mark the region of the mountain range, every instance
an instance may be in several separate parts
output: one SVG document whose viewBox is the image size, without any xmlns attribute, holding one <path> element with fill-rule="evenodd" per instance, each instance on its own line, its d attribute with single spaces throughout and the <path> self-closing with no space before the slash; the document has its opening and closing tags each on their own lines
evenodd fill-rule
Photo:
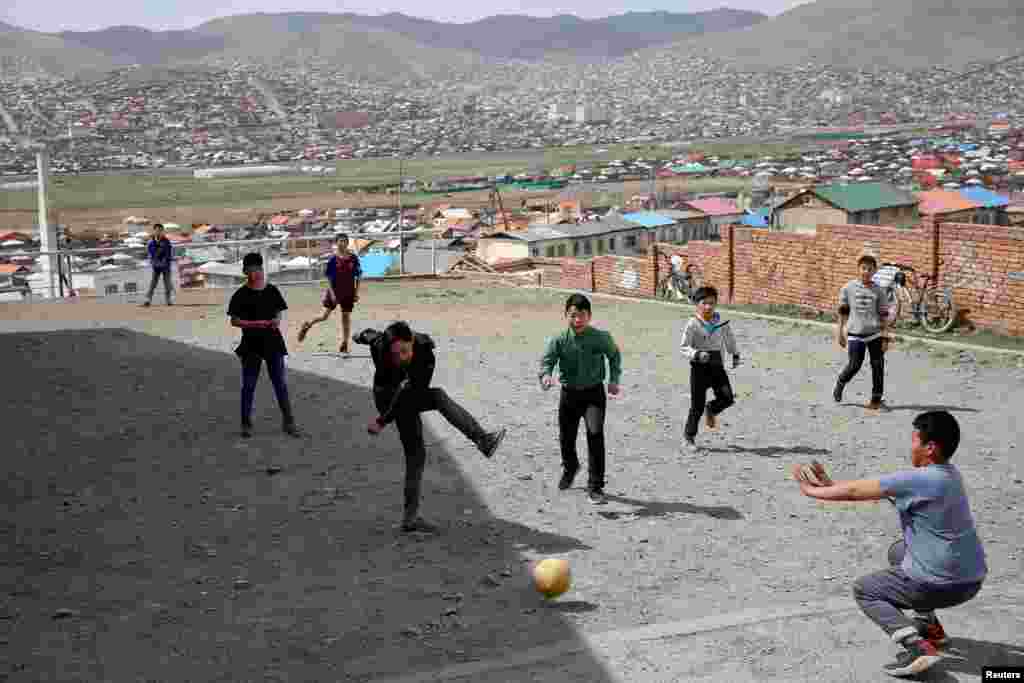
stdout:
<svg viewBox="0 0 1024 683">
<path fill-rule="evenodd" d="M 495 16 L 464 24 L 450 24 L 393 13 L 376 16 L 322 13 L 246 14 L 215 19 L 188 30 L 155 31 L 133 26 L 117 26 L 99 30 L 50 34 L 0 24 L 0 59 L 17 57 L 38 62 L 48 71 L 67 74 L 88 70 L 107 70 L 127 65 L 162 66 L 229 60 L 268 62 L 316 58 L 356 65 L 369 72 L 390 75 L 405 72 L 425 74 L 452 65 L 465 65 L 489 59 L 538 60 L 553 55 L 585 59 L 614 58 L 642 49 L 712 32 L 726 31 L 753 25 L 767 18 L 763 13 L 724 9 L 696 13 L 636 12 L 598 19 L 582 19 L 568 15 L 543 18 L 518 15 Z"/>
<path fill-rule="evenodd" d="M 960 67 L 971 62 L 994 60 L 1016 53 L 1024 28 L 1024 0 L 816 0 L 775 16 L 726 8 L 699 13 L 635 12 L 598 19 L 583 19 L 565 14 L 548 18 L 504 14 L 465 24 L 444 23 L 395 13 L 373 16 L 345 13 L 246 14 L 215 19 L 188 30 L 154 31 L 129 25 L 84 32 L 41 33 L 0 23 L 0 65 L 4 70 L 27 64 L 58 74 L 107 71 L 129 65 L 178 69 L 236 61 L 275 64 L 321 60 L 379 78 L 429 76 L 499 60 L 603 60 L 652 51 L 708 54 L 738 68 L 754 71 L 813 63 L 861 69 L 886 68 L 909 69 L 933 66 Z"/>
<path fill-rule="evenodd" d="M 1024 33 L 1024 0 L 829 0 L 818 0 L 797 7 L 764 21 L 729 33 L 726 41 L 714 36 L 702 36 L 679 47 L 704 51 L 740 68 L 759 70 L 814 63 L 863 69 L 885 68 L 912 69 L 940 66 L 959 68 L 971 62 L 993 61 L 1022 52 L 1020 40 Z"/>
</svg>

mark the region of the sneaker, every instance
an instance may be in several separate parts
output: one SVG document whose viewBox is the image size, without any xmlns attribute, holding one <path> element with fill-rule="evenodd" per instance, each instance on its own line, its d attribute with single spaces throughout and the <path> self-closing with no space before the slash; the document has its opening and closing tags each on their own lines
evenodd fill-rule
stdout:
<svg viewBox="0 0 1024 683">
<path fill-rule="evenodd" d="M 881 412 L 888 412 L 889 408 L 883 400 L 879 399 L 873 399 L 867 403 L 865 407 L 869 410 Z"/>
<path fill-rule="evenodd" d="M 283 432 L 293 437 L 297 438 L 302 436 L 302 435 L 296 424 L 293 422 L 285 422 L 283 425 Z"/>
<path fill-rule="evenodd" d="M 833 393 L 833 398 L 836 403 L 841 403 L 843 396 L 843 391 L 844 387 L 842 383 L 837 382 L 834 388 Z"/>
<path fill-rule="evenodd" d="M 588 498 L 591 504 L 598 505 L 602 505 L 607 503 L 607 498 L 603 491 L 599 489 L 590 489 L 588 492 Z"/>
<path fill-rule="evenodd" d="M 416 518 L 409 520 L 403 520 L 400 526 L 401 533 L 421 533 L 434 534 L 438 532 L 438 527 L 417 516 Z"/>
<path fill-rule="evenodd" d="M 904 645 L 905 651 L 899 654 L 895 661 L 884 666 L 883 670 L 890 675 L 897 677 L 906 677 L 922 673 L 941 660 L 941 656 L 933 645 L 928 640 L 920 640 L 913 643 Z"/>
<path fill-rule="evenodd" d="M 948 643 L 948 638 L 943 627 L 936 617 L 933 615 L 929 617 L 922 617 L 916 616 L 913 618 L 919 634 L 936 648 L 940 648 Z"/>
<path fill-rule="evenodd" d="M 702 452 L 701 447 L 697 445 L 693 439 L 688 438 L 684 440 L 682 447 L 682 455 L 698 455 Z"/>
<path fill-rule="evenodd" d="M 149 301 L 144 301 L 141 305 L 141 307 L 149 307 L 151 306 L 151 302 Z"/>
<path fill-rule="evenodd" d="M 507 432 L 505 427 L 495 432 L 487 434 L 483 439 L 479 448 L 485 457 L 491 458 L 497 450 L 504 438 Z"/>
<path fill-rule="evenodd" d="M 561 490 L 566 490 L 570 488 L 577 473 L 579 468 L 578 467 L 570 470 L 565 468 L 559 482 L 558 487 Z"/>
<path fill-rule="evenodd" d="M 716 430 L 718 425 L 717 418 L 711 411 L 710 407 L 707 407 L 705 411 L 705 421 L 706 425 L 709 430 Z"/>
<path fill-rule="evenodd" d="M 250 438 L 252 435 L 252 425 L 248 423 L 242 423 L 240 434 L 242 438 Z"/>
<path fill-rule="evenodd" d="M 340 345 L 339 349 L 339 353 L 346 354 L 348 354 L 350 351 L 349 345 L 347 341 Z"/>
</svg>

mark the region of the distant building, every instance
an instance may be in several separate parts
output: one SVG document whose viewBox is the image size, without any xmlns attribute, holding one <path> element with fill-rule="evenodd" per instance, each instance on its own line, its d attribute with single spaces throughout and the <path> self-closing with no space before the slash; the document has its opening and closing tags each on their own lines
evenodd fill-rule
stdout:
<svg viewBox="0 0 1024 683">
<path fill-rule="evenodd" d="M 576 123 L 594 124 L 599 123 L 607 123 L 610 119 L 606 110 L 600 107 L 588 104 L 580 104 L 575 107 L 575 119 Z"/>
<path fill-rule="evenodd" d="M 771 222 L 772 228 L 789 231 L 815 230 L 818 225 L 839 224 L 883 225 L 909 227 L 917 223 L 919 219 L 917 208 L 919 201 L 915 196 L 888 183 L 865 182 L 861 183 L 823 185 L 803 190 L 775 205 Z"/>
</svg>

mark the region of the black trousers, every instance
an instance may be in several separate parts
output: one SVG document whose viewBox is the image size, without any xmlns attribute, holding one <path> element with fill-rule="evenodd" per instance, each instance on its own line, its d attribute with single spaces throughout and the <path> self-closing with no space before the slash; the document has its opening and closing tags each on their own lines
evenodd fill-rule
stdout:
<svg viewBox="0 0 1024 683">
<path fill-rule="evenodd" d="M 426 460 L 426 454 L 421 413 L 436 410 L 468 439 L 479 446 L 486 433 L 474 417 L 450 397 L 443 388 L 432 387 L 425 390 L 409 390 L 403 393 L 395 407 L 395 421 L 403 448 L 406 464 L 404 488 L 404 512 L 406 520 L 414 518 L 418 514 L 423 473 Z M 395 387 L 375 387 L 373 392 L 376 408 L 381 415 L 387 412 L 395 395 Z"/>
<path fill-rule="evenodd" d="M 704 414 L 706 409 L 713 415 L 719 414 L 735 403 L 733 391 L 724 366 L 721 362 L 699 363 L 693 362 L 691 366 L 690 382 L 691 392 L 691 402 L 684 432 L 686 438 L 692 440 L 697 434 L 700 420 Z M 715 398 L 709 405 L 706 401 L 706 396 L 709 389 L 713 391 Z"/>
<path fill-rule="evenodd" d="M 589 388 L 579 389 L 562 388 L 558 411 L 560 445 L 563 469 L 574 472 L 580 467 L 576 444 L 580 420 L 585 421 L 588 453 L 588 489 L 602 491 L 605 483 L 605 463 L 606 459 L 604 429 L 607 401 L 604 385 L 600 384 Z"/>
<path fill-rule="evenodd" d="M 879 338 L 867 343 L 859 340 L 849 339 L 847 343 L 848 353 L 848 362 L 846 366 L 841 372 L 838 378 L 838 383 L 844 387 L 859 372 L 863 364 L 866 351 L 870 356 L 872 387 L 872 400 L 881 401 L 883 396 L 884 386 L 884 353 L 882 347 L 882 339 Z"/>
</svg>

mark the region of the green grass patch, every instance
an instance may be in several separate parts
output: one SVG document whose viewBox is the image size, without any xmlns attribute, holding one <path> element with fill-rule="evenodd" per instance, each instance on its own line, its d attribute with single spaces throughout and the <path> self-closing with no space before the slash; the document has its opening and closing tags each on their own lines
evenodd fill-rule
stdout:
<svg viewBox="0 0 1024 683">
<path fill-rule="evenodd" d="M 294 198 L 396 184 L 399 177 L 399 161 L 395 159 L 340 160 L 337 164 L 337 175 L 332 177 L 280 176 L 245 178 L 196 179 L 190 176 L 132 175 L 115 174 L 74 176 L 62 175 L 53 177 L 49 194 L 50 205 L 56 209 L 113 209 L 127 207 L 203 206 L 228 208 L 242 206 L 271 211 L 275 199 Z M 402 162 L 402 175 L 423 181 L 452 176 L 491 176 L 505 173 L 512 174 L 542 169 L 550 170 L 574 163 L 582 168 L 617 159 L 636 158 L 669 160 L 674 152 L 666 145 L 631 145 L 561 147 L 517 152 L 477 153 L 454 157 L 408 159 Z M 730 158 L 752 158 L 767 155 L 777 156 L 800 150 L 796 145 L 708 143 L 687 149 Z M 696 192 L 738 191 L 749 187 L 752 181 L 742 178 L 701 178 L 686 182 L 686 190 Z M 36 194 L 31 191 L 9 191 L 4 194 L 5 207 L 18 210 L 36 209 Z M 403 203 L 408 205 L 438 200 L 437 193 L 403 193 Z M 585 189 L 610 201 L 622 193 L 602 190 L 600 185 L 585 185 Z"/>
</svg>

